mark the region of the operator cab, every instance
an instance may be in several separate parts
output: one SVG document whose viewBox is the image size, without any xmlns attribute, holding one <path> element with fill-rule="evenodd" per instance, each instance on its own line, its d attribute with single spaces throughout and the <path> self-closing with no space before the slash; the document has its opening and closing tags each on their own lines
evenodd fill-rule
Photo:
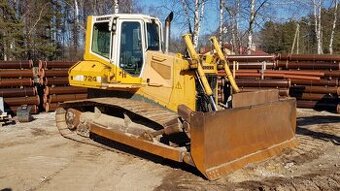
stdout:
<svg viewBox="0 0 340 191">
<path fill-rule="evenodd" d="M 139 14 L 115 14 L 115 15 L 93 16 L 92 24 L 93 22 L 90 46 L 90 53 L 109 61 L 131 75 L 136 77 L 140 77 L 146 60 L 145 56 L 146 51 L 150 50 L 155 51 L 162 51 L 162 27 L 161 23 L 157 18 Z"/>
</svg>

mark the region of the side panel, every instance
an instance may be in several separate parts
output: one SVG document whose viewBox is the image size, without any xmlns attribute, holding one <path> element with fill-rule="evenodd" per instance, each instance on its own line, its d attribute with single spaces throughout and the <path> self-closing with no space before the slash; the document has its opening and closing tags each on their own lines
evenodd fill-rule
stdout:
<svg viewBox="0 0 340 191">
<path fill-rule="evenodd" d="M 177 111 L 178 105 L 182 104 L 186 105 L 193 110 L 195 110 L 195 81 L 193 73 L 186 71 L 182 71 L 182 66 L 186 61 L 174 55 L 162 54 L 164 53 L 153 51 L 148 51 L 146 64 L 142 78 L 145 85 L 137 93 L 139 94 L 153 100 L 163 106 L 173 111 Z"/>
</svg>

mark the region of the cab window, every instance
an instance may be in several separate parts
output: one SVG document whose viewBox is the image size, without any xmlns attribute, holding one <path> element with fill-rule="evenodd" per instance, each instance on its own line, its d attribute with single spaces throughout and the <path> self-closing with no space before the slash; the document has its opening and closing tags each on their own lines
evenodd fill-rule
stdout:
<svg viewBox="0 0 340 191">
<path fill-rule="evenodd" d="M 102 56 L 106 58 L 109 58 L 111 42 L 110 37 L 111 32 L 109 30 L 109 23 L 107 22 L 104 22 L 100 23 L 95 23 L 93 27 L 92 41 L 91 48 L 92 52 L 93 52 Z"/>
<path fill-rule="evenodd" d="M 120 68 L 121 68 L 127 72 L 132 75 L 139 76 L 141 72 L 143 64 L 143 52 L 142 45 L 141 28 L 141 24 L 138 22 L 123 22 L 121 26 L 121 30 L 120 51 L 120 55 L 119 64 Z"/>
<path fill-rule="evenodd" d="M 148 50 L 160 50 L 160 43 L 159 32 L 159 28 L 158 24 L 154 23 L 147 23 L 147 32 Z"/>
</svg>

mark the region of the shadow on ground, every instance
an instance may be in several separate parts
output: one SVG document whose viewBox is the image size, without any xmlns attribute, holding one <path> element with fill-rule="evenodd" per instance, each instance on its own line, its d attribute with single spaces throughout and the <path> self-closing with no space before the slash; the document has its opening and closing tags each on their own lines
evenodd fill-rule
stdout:
<svg viewBox="0 0 340 191">
<path fill-rule="evenodd" d="M 330 124 L 339 123 L 339 125 L 330 127 L 331 128 L 340 128 L 340 116 L 311 116 L 307 117 L 299 117 L 297 120 L 297 124 L 298 126 L 296 132 L 297 134 L 302 135 L 309 136 L 313 138 L 329 142 L 329 141 L 336 145 L 340 145 L 340 137 L 336 135 L 323 132 L 314 131 L 307 127 L 307 126 L 311 125 Z"/>
</svg>

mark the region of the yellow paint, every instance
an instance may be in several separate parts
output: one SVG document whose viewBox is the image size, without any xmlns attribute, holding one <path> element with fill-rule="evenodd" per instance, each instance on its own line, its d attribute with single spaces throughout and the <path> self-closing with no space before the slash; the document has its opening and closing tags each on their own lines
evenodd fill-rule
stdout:
<svg viewBox="0 0 340 191">
<path fill-rule="evenodd" d="M 232 74 L 228 65 L 228 63 L 224 56 L 215 36 L 214 36 L 209 39 L 212 41 L 215 50 L 217 54 L 219 59 L 221 60 L 224 65 L 224 69 L 227 77 L 230 82 L 230 83 L 233 88 L 235 92 L 235 93 L 239 93 L 240 91 L 238 87 Z"/>
<path fill-rule="evenodd" d="M 113 63 L 106 59 L 91 53 L 90 49 L 92 25 L 92 18 L 90 15 L 87 25 L 86 46 L 84 56 L 84 61 L 79 62 L 69 70 L 69 80 L 71 85 L 80 87 L 95 88 L 111 90 L 132 91 L 139 95 L 143 96 L 167 108 L 176 112 L 179 104 L 184 104 L 193 110 L 195 110 L 196 95 L 195 94 L 195 81 L 193 73 L 189 71 L 184 71 L 189 69 L 189 64 L 180 54 L 172 55 L 164 54 L 160 52 L 152 51 L 148 51 L 146 54 L 146 62 L 141 77 L 134 77 L 125 72 Z M 101 83 L 93 80 L 83 80 L 82 76 L 90 76 L 92 79 L 101 77 Z M 168 73 L 159 73 L 163 70 L 166 70 L 170 68 L 170 79 Z M 153 62 L 153 67 L 151 66 L 151 62 Z M 176 88 L 176 84 L 180 88 Z"/>
<path fill-rule="evenodd" d="M 199 56 L 196 52 L 193 45 L 191 39 L 191 35 L 189 34 L 185 34 L 187 35 L 183 35 L 183 38 L 185 42 L 187 49 L 188 50 L 190 55 L 192 59 L 197 65 L 197 72 L 201 80 L 204 87 L 205 92 L 208 96 L 212 96 L 213 94 L 213 92 L 211 88 L 205 75 L 205 73 L 203 69 L 200 61 Z"/>
</svg>

